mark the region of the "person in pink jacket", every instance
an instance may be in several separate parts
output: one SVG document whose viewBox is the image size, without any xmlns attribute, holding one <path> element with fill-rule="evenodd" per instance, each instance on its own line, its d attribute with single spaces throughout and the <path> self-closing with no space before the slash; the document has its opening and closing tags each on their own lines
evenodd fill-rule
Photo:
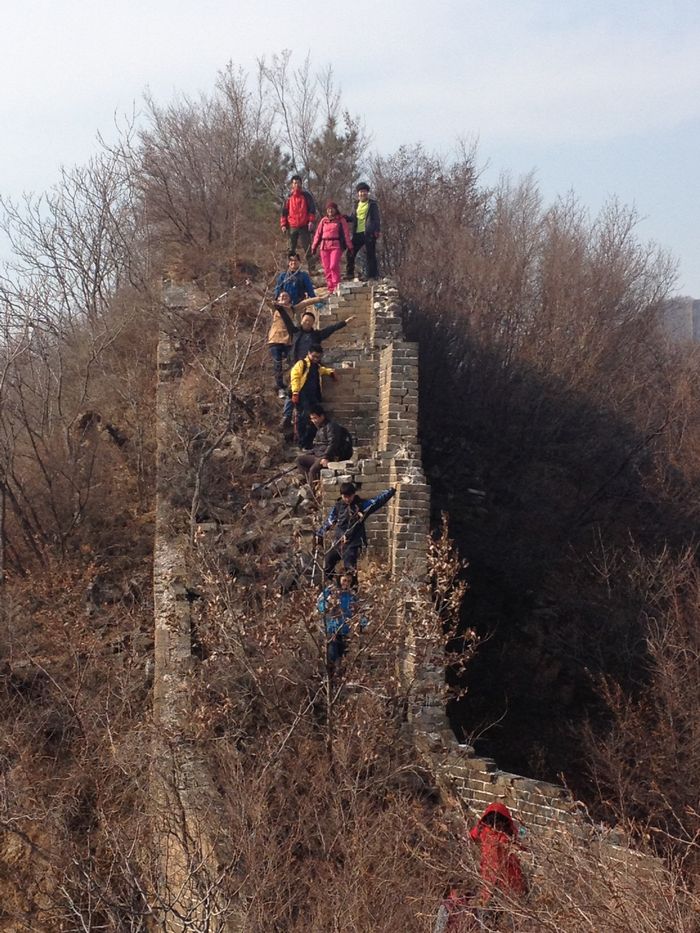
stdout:
<svg viewBox="0 0 700 933">
<path fill-rule="evenodd" d="M 352 241 L 348 225 L 344 216 L 340 214 L 337 203 L 330 201 L 326 205 L 326 214 L 321 220 L 317 228 L 312 247 L 312 253 L 320 252 L 320 256 L 329 293 L 337 292 L 341 279 L 340 265 L 344 251 L 352 249 Z"/>
</svg>

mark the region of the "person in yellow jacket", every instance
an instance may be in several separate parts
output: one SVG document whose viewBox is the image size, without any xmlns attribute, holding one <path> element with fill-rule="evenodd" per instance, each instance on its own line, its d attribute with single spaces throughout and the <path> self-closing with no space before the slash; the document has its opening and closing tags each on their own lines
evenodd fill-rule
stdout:
<svg viewBox="0 0 700 933">
<path fill-rule="evenodd" d="M 303 299 L 293 306 L 289 292 L 281 291 L 273 306 L 273 313 L 271 325 L 268 334 L 268 346 L 273 362 L 276 389 L 280 398 L 284 398 L 286 394 L 283 375 L 283 360 L 289 359 L 293 339 L 281 310 L 289 316 L 295 312 L 300 311 L 315 303 L 319 300 L 316 296 Z"/>
<path fill-rule="evenodd" d="M 309 412 L 312 405 L 316 405 L 322 403 L 322 380 L 326 375 L 335 380 L 336 376 L 334 369 L 321 365 L 323 350 L 321 344 L 312 344 L 306 357 L 298 361 L 292 368 L 290 375 L 291 398 L 296 410 L 297 433 L 300 447 L 307 451 L 311 446 L 315 432 L 315 427 L 310 423 Z"/>
</svg>

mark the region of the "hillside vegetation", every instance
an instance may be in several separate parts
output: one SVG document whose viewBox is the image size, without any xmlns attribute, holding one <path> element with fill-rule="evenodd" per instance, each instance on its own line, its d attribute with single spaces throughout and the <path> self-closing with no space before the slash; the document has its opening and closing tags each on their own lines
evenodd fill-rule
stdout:
<svg viewBox="0 0 700 933">
<path fill-rule="evenodd" d="M 190 743 L 213 774 L 223 803 L 216 824 L 234 851 L 230 865 L 191 867 L 210 910 L 205 930 L 225 929 L 229 909 L 243 901 L 250 931 L 428 930 L 443 887 L 454 876 L 473 889 L 479 879 L 463 826 L 416 760 L 402 717 L 406 698 L 386 658 L 391 646 L 380 622 L 393 613 L 400 595 L 380 565 L 366 571 L 375 641 L 351 663 L 352 690 L 328 687 L 313 590 L 303 586 L 282 597 L 277 584 L 293 548 L 308 548 L 305 540 L 284 541 L 277 504 L 251 503 L 250 489 L 291 456 L 280 441 L 266 350 L 263 296 L 285 253 L 276 218 L 290 169 L 303 169 L 320 204 L 329 195 L 349 209 L 355 181 L 368 176 L 383 213 L 380 266 L 401 288 L 407 337 L 420 341 L 422 446 L 438 529 L 444 511 L 465 572 L 444 539 L 434 553 L 443 588 L 422 591 L 419 616 L 432 639 L 474 628 L 481 644 L 455 680 L 449 711 L 456 732 L 491 749 L 503 768 L 568 781 L 596 818 L 618 823 L 642 849 L 662 854 L 670 874 L 619 883 L 595 854 L 553 840 L 528 839 L 532 895 L 526 904 L 502 904 L 518 930 L 696 931 L 700 736 L 700 582 L 696 552 L 700 471 L 699 360 L 693 347 L 669 346 L 658 328 L 658 309 L 673 285 L 673 263 L 663 252 L 636 239 L 634 212 L 614 203 L 592 220 L 572 197 L 544 206 L 533 178 L 483 185 L 474 151 L 439 158 L 418 147 L 370 156 L 362 123 L 344 111 L 330 72 L 318 75 L 283 54 L 261 65 L 259 80 L 228 67 L 210 94 L 164 104 L 148 100 L 143 120 L 83 167 L 66 170 L 53 190 L 2 209 L 14 256 L 0 278 L 0 571 L 2 578 L 0 640 L 0 928 L 15 931 L 152 930 L 164 908 L 151 820 L 153 627 L 152 558 L 156 466 L 154 413 L 161 277 L 186 284 L 195 303 L 170 334 L 185 349 L 182 402 L 171 441 L 178 472 L 167 492 L 192 534 L 202 522 L 223 522 L 241 534 L 229 547 L 199 548 L 197 620 Z"/>
</svg>

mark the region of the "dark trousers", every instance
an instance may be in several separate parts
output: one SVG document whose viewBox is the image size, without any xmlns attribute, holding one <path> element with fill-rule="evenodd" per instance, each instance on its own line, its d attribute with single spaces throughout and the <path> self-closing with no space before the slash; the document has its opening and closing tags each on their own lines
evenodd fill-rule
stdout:
<svg viewBox="0 0 700 933">
<path fill-rule="evenodd" d="M 276 389 L 285 389 L 283 375 L 283 360 L 289 359 L 290 346 L 286 344 L 279 344 L 273 343 L 268 345 L 273 362 Z"/>
<path fill-rule="evenodd" d="M 307 260 L 309 272 L 315 263 L 315 260 L 311 252 L 311 234 L 306 226 L 301 227 L 289 227 L 289 246 L 290 252 L 297 252 L 297 247 L 299 243 L 304 254 L 301 258 Z"/>
<path fill-rule="evenodd" d="M 310 454 L 302 454 L 297 457 L 297 463 L 302 474 L 309 484 L 312 484 L 319 480 L 321 468 L 321 459 L 314 454 Z"/>
<path fill-rule="evenodd" d="M 378 278 L 378 266 L 376 256 L 376 238 L 372 235 L 368 235 L 364 233 L 355 233 L 352 238 L 352 252 L 347 254 L 346 270 L 348 278 L 354 277 L 355 267 L 355 260 L 360 249 L 364 247 L 366 252 L 367 278 Z"/>
<path fill-rule="evenodd" d="M 309 409 L 301 405 L 297 405 L 296 418 L 297 416 L 296 429 L 299 446 L 306 450 L 311 448 L 316 434 L 316 427 L 311 421 L 309 415 Z"/>
<path fill-rule="evenodd" d="M 346 654 L 347 648 L 345 637 L 338 633 L 331 635 L 327 635 L 327 662 L 332 665 L 338 661 Z"/>
<path fill-rule="evenodd" d="M 342 560 L 344 568 L 355 577 L 358 558 L 362 547 L 362 543 L 351 543 L 344 546 L 333 545 L 325 555 L 324 564 L 324 572 L 326 577 L 332 576 L 338 562 Z"/>
</svg>

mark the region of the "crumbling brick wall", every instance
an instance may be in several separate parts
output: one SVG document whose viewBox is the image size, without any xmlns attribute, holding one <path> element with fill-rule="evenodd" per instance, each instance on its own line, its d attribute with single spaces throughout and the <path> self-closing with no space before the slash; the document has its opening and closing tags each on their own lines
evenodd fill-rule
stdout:
<svg viewBox="0 0 700 933">
<path fill-rule="evenodd" d="M 370 290 L 367 286 L 344 286 L 342 296 L 333 298 L 319 325 L 355 314 L 355 320 L 328 342 L 327 363 L 340 367 L 339 381 L 325 389 L 325 401 L 332 414 L 356 435 L 360 446 L 352 461 L 333 465 L 322 473 L 324 504 L 328 509 L 338 496 L 341 482 L 355 481 L 364 497 L 370 497 L 392 484 L 398 491 L 387 507 L 374 515 L 367 528 L 370 550 L 390 564 L 393 573 L 409 581 L 425 579 L 430 515 L 430 490 L 422 466 L 418 432 L 419 346 L 404 340 L 399 295 L 393 284 L 387 281 Z M 494 760 L 475 754 L 473 747 L 458 744 L 445 716 L 444 659 L 439 652 L 426 652 L 417 642 L 409 624 L 413 611 L 409 603 L 399 623 L 404 635 L 401 665 L 405 682 L 411 683 L 409 720 L 417 751 L 436 779 L 443 793 L 471 814 L 473 818 L 495 799 L 504 802 L 521 822 L 530 829 L 556 829 L 591 842 L 591 826 L 581 819 L 582 807 L 564 787 L 501 771 Z M 598 835 L 595 842 L 606 846 L 613 858 L 623 859 L 616 839 Z M 423 658 L 418 669 L 416 657 Z"/>
<path fill-rule="evenodd" d="M 353 433 L 358 448 L 352 462 L 334 465 L 322 473 L 324 506 L 329 507 L 338 497 L 338 487 L 342 482 L 353 481 L 359 486 L 363 497 L 370 498 L 390 485 L 396 485 L 397 494 L 388 507 L 377 512 L 367 526 L 369 544 L 374 553 L 389 561 L 394 572 L 410 572 L 418 580 L 425 576 L 427 539 L 429 528 L 429 489 L 422 468 L 418 436 L 418 346 L 403 340 L 399 293 L 391 282 L 384 282 L 372 288 L 365 285 L 344 286 L 342 296 L 331 299 L 327 313 L 321 317 L 320 325 L 355 314 L 355 320 L 328 342 L 325 361 L 339 369 L 337 382 L 324 384 L 324 402 L 333 416 Z"/>
</svg>

